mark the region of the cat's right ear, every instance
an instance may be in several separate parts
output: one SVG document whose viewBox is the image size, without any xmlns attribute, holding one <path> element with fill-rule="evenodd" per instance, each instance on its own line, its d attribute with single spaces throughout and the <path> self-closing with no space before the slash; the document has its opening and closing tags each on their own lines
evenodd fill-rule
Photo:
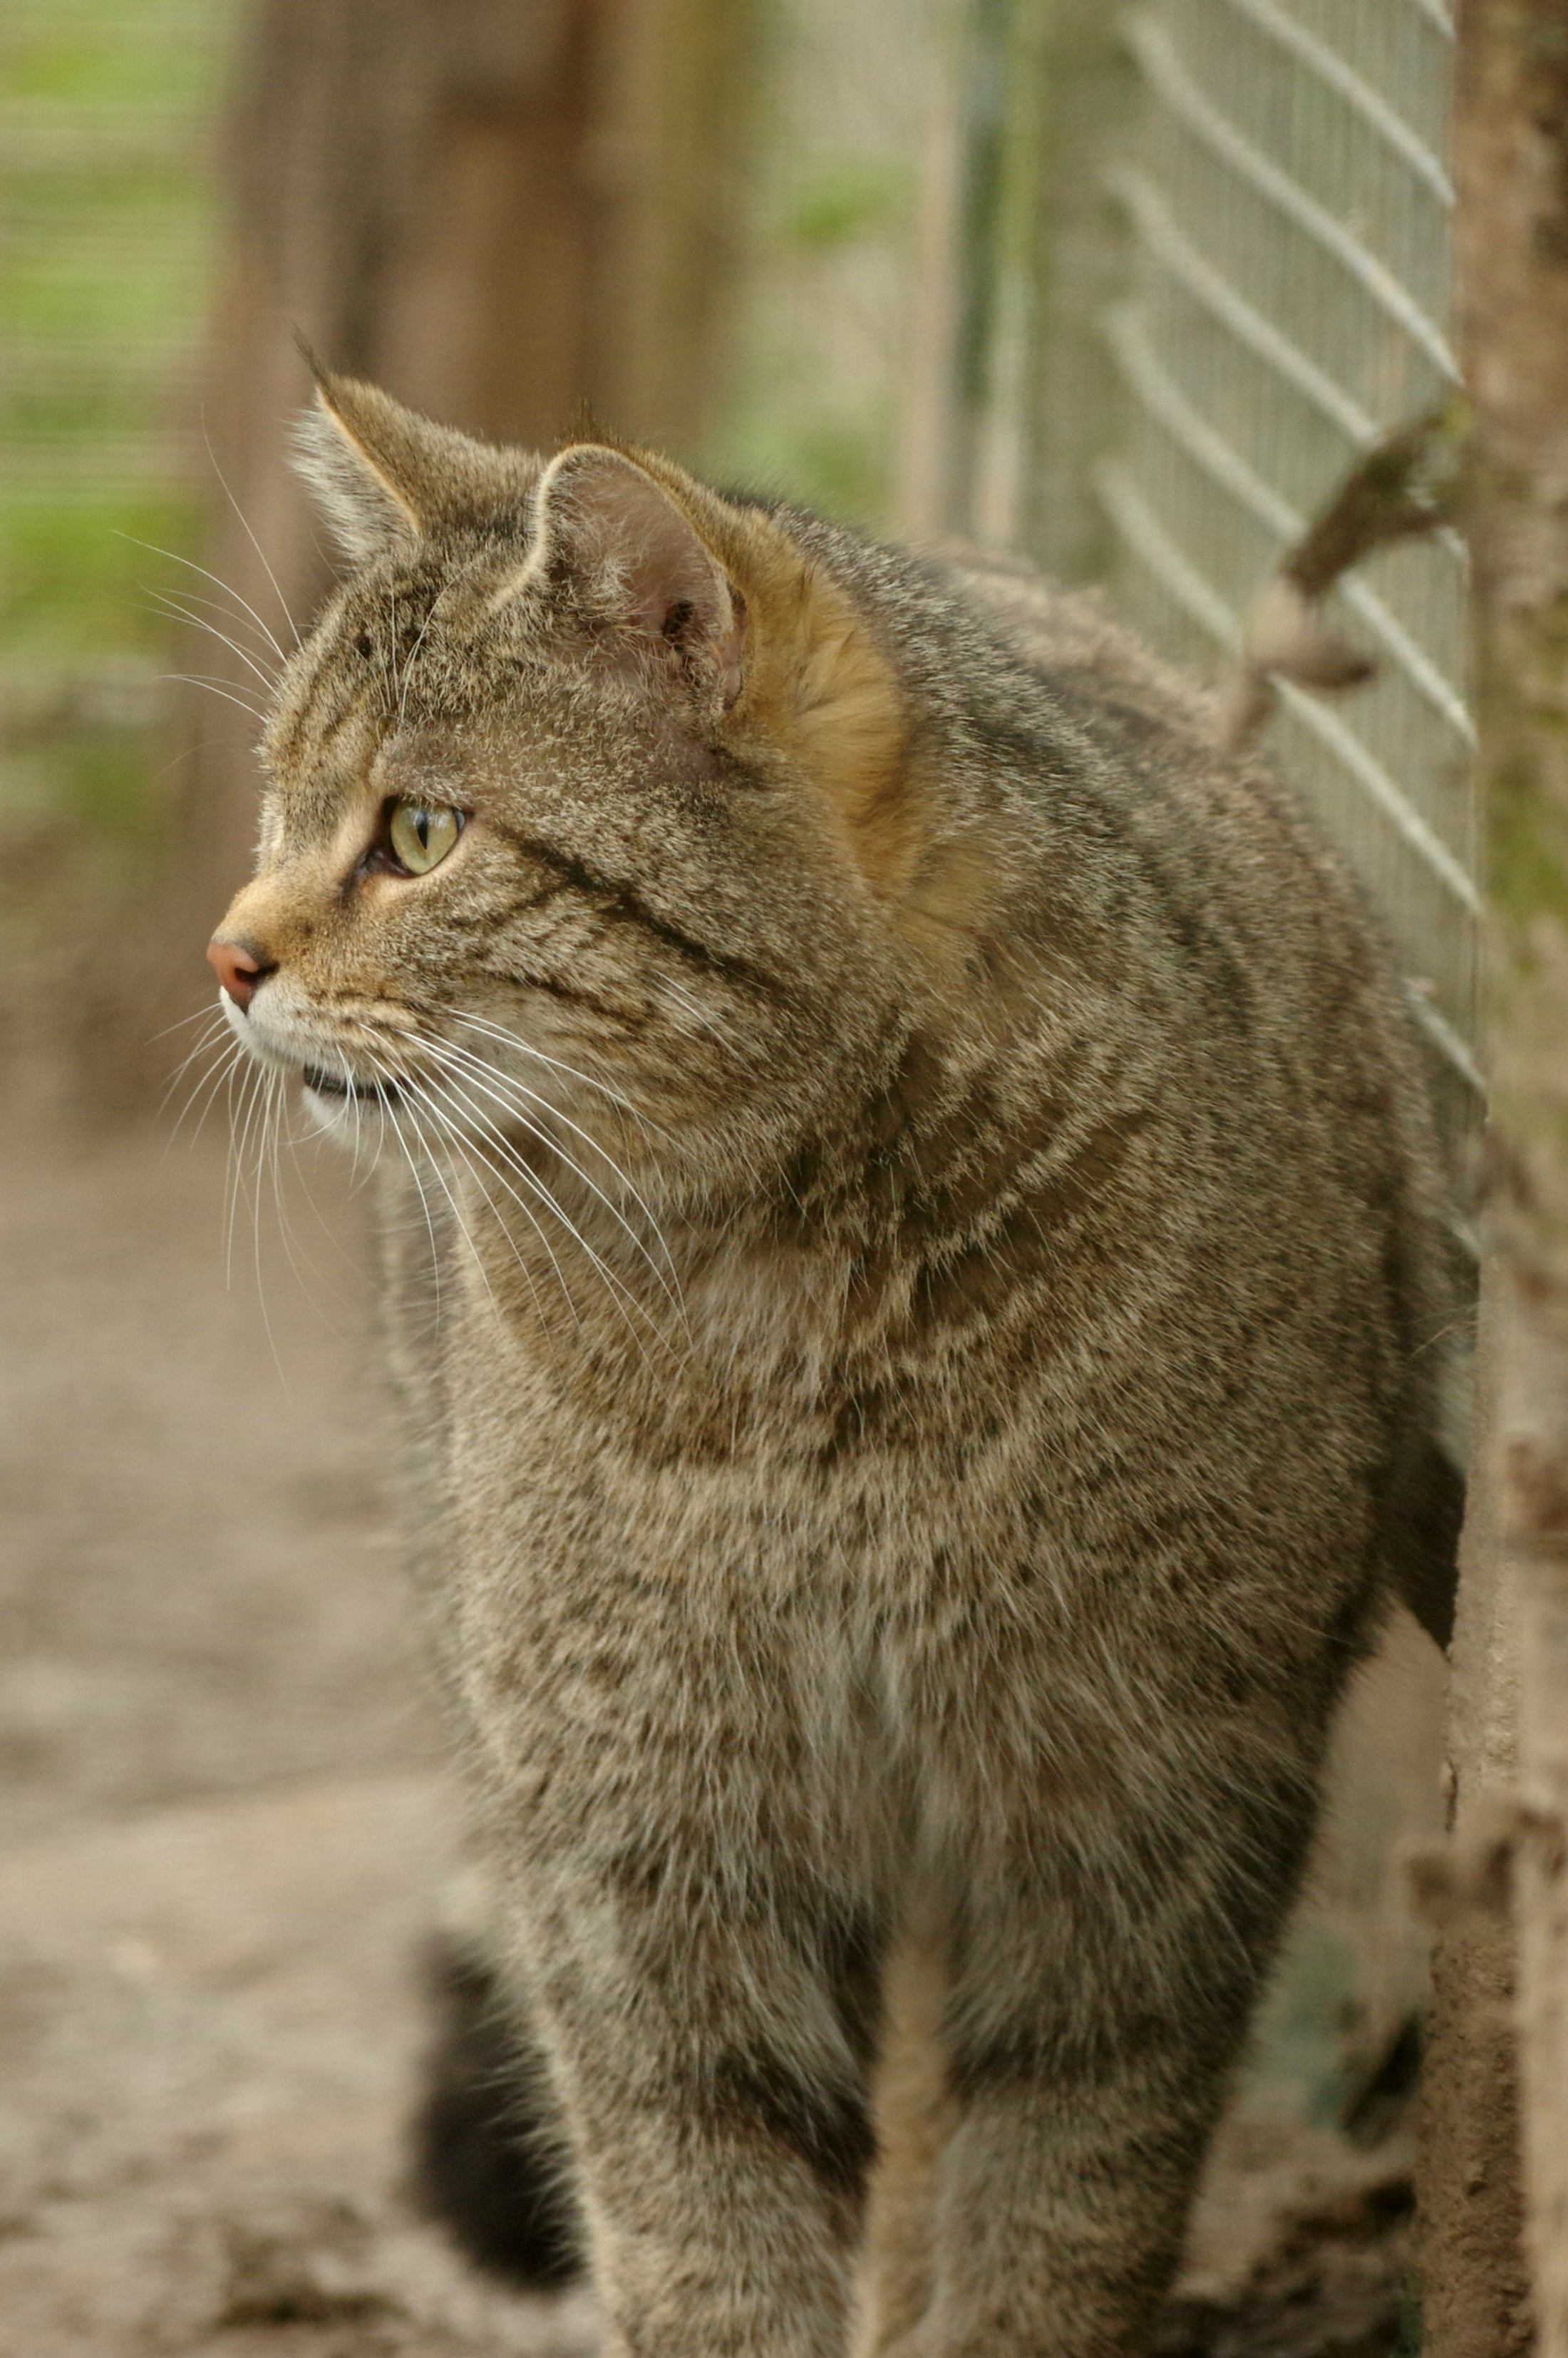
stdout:
<svg viewBox="0 0 1568 2358">
<path fill-rule="evenodd" d="M 372 384 L 328 373 L 312 362 L 316 382 L 315 402 L 298 423 L 293 461 L 312 490 L 346 557 L 357 567 L 388 556 L 407 556 L 423 539 L 442 532 L 470 529 L 520 535 L 543 461 L 524 449 L 495 447 L 421 416 Z"/>
<path fill-rule="evenodd" d="M 435 431 L 373 386 L 318 373 L 313 406 L 301 416 L 295 435 L 293 463 L 312 492 L 344 554 L 355 566 L 411 547 L 431 526 L 436 503 L 430 481 L 430 454 L 422 448 L 421 431 Z"/>
</svg>

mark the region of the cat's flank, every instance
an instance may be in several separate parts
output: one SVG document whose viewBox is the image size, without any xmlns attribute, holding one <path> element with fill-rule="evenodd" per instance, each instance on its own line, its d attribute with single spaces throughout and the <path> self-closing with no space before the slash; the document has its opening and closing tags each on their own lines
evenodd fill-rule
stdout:
<svg viewBox="0 0 1568 2358">
<path fill-rule="evenodd" d="M 851 2345 L 917 2358 L 1087 2358 L 1133 2347 L 1173 2268 L 1195 2174 L 1303 1858 L 1331 1708 L 1390 1590 L 1443 1570 L 1456 1494 L 1433 1439 L 1443 1252 L 1416 1061 L 1398 993 L 1355 893 L 1270 779 L 1213 753 L 1205 708 L 1099 615 L 1013 567 L 915 559 L 788 508 L 715 495 L 654 455 L 578 443 L 546 462 L 427 425 L 369 387 L 330 380 L 306 429 L 306 463 L 352 567 L 280 685 L 258 867 L 213 944 L 235 1032 L 384 1173 L 386 1307 L 409 1429 L 403 1454 L 492 1900 L 486 1958 L 508 2008 L 487 2050 L 501 2111 L 556 2119 L 612 2353 L 664 2358 L 836 2358 Z"/>
</svg>

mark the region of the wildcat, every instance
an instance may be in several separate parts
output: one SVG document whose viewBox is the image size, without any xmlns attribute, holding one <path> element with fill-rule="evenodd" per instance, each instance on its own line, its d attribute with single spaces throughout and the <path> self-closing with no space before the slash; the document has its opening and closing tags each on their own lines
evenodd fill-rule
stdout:
<svg viewBox="0 0 1568 2358">
<path fill-rule="evenodd" d="M 1458 1491 L 1433 1437 L 1445 1253 L 1415 1047 L 1397 990 L 1357 896 L 1269 777 L 1213 752 L 1206 706 L 1099 613 L 1011 565 L 915 558 L 785 506 L 714 493 L 654 454 L 581 441 L 546 462 L 430 426 L 367 385 L 323 378 L 302 460 L 351 568 L 280 683 L 258 863 L 211 946 L 234 1031 L 385 1174 L 384 1295 L 407 1423 L 403 1460 L 470 1777 L 518 2112 L 555 2119 L 612 2352 L 645 2358 L 826 2358 L 849 2344 L 919 2358 L 1108 2353 L 1134 2346 L 1173 2269 L 1195 2178 L 1303 1858 L 1331 1709 L 1393 1590 L 1442 1584 Z"/>
</svg>

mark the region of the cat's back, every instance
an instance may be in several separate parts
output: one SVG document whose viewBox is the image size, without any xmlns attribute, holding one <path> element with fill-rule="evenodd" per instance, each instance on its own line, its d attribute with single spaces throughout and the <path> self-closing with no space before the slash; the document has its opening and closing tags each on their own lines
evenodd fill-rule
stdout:
<svg viewBox="0 0 1568 2358">
<path fill-rule="evenodd" d="M 1379 1552 L 1395 1585 L 1441 1643 L 1447 1640 L 1463 1484 L 1436 1438 L 1463 1291 L 1422 1047 L 1376 912 L 1345 864 L 1266 763 L 1228 758 L 1218 743 L 1217 700 L 1160 659 L 1093 594 L 1067 592 L 1018 559 L 962 549 L 944 560 L 949 590 L 1046 688 L 1048 708 L 1089 750 L 1063 795 L 1051 776 L 1053 719 L 1041 719 L 1038 857 L 1021 899 L 1047 932 L 1065 899 L 1093 914 L 1073 947 L 1102 982 L 1092 1020 L 1110 1040 L 1107 1066 L 1133 1070 L 1152 1133 L 1152 1186 L 1137 1221 L 1118 1225 L 1130 1260 L 1137 1225 L 1169 1240 L 1176 1228 L 1214 1241 L 1213 1285 L 1186 1288 L 1207 1298 L 1187 1334 L 1190 1348 L 1218 1344 L 1227 1312 L 1282 1333 L 1321 1314 L 1319 1385 L 1327 1392 L 1351 1368 L 1378 1362 L 1392 1472 L 1381 1509 Z"/>
<path fill-rule="evenodd" d="M 1071 590 L 1041 572 L 1026 559 L 1003 552 L 956 545 L 937 551 L 937 565 L 955 596 L 1016 648 L 1041 675 L 1089 712 L 1122 708 L 1180 737 L 1200 741 L 1213 734 L 1210 699 L 1191 679 L 1159 659 L 1144 641 L 1114 616 L 1098 590 Z"/>
<path fill-rule="evenodd" d="M 1114 616 L 1099 592 L 1066 590 L 1017 557 L 965 548 L 949 552 L 942 568 L 953 596 L 1046 688 L 1058 722 L 1085 740 L 1095 756 L 1088 796 L 1108 817 L 1120 821 L 1145 864 L 1152 860 L 1209 913 L 1227 900 L 1268 913 L 1268 932 L 1277 940 L 1311 906 L 1318 924 L 1327 920 L 1356 956 L 1375 943 L 1377 927 L 1349 875 L 1272 771 L 1260 762 L 1232 759 L 1220 746 L 1217 700 Z M 1296 885 L 1287 905 L 1270 904 L 1265 878 Z"/>
<path fill-rule="evenodd" d="M 1211 1047 L 1239 1092 L 1252 1064 L 1289 1073 L 1292 1084 L 1364 1102 L 1369 1087 L 1380 1102 L 1381 1138 L 1424 1200 L 1435 1188 L 1423 1073 L 1408 1010 L 1376 915 L 1355 878 L 1274 771 L 1260 760 L 1231 758 L 1219 745 L 1217 699 L 1160 658 L 1093 593 L 1070 592 L 1011 557 L 964 549 L 949 553 L 943 568 L 952 595 L 1047 691 L 1039 745 L 1041 847 L 1034 897 L 1054 902 L 1054 874 L 1065 860 L 1080 914 L 1088 911 L 1100 951 L 1129 982 L 1152 961 L 1170 992 L 1171 1049 Z M 1069 734 L 1080 750 L 1064 787 L 1052 776 L 1054 729 Z"/>
<path fill-rule="evenodd" d="M 1065 591 L 1018 558 L 958 548 L 939 560 L 944 592 L 998 650 L 994 675 L 979 678 L 968 695 L 970 742 L 1002 747 L 1023 842 L 992 936 L 1010 958 L 1030 957 L 1077 1035 L 1066 1059 L 1098 1091 L 1138 1109 L 1146 1198 L 1109 1213 L 1129 1243 L 1138 1232 L 1225 1238 L 1220 1293 L 1236 1301 L 1287 1271 L 1287 1291 L 1341 1293 L 1346 1335 L 1387 1322 L 1401 1353 L 1437 1333 L 1451 1314 L 1454 1279 L 1444 1184 L 1418 1036 L 1377 915 L 1351 872 L 1268 764 L 1221 750 L 1215 700 L 1157 656 L 1093 595 Z"/>
</svg>

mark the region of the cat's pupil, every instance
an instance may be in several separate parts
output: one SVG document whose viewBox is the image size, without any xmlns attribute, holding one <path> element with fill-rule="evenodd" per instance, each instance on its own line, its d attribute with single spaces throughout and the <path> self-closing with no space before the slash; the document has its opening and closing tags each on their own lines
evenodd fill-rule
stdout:
<svg viewBox="0 0 1568 2358">
<path fill-rule="evenodd" d="M 430 814 L 427 809 L 417 808 L 413 815 L 415 830 L 422 849 L 428 849 L 430 828 Z"/>
</svg>

